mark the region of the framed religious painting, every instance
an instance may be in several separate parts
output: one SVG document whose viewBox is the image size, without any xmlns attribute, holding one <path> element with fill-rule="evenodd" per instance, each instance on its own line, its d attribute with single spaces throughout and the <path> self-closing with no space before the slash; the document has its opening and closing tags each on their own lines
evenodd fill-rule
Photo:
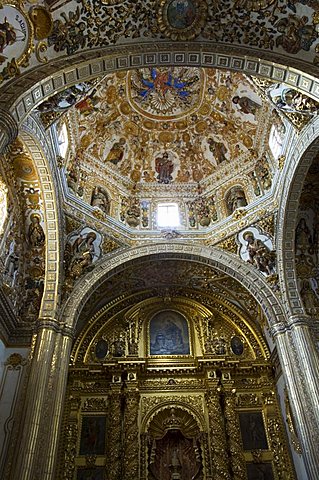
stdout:
<svg viewBox="0 0 319 480">
<path fill-rule="evenodd" d="M 266 463 L 248 463 L 246 464 L 247 476 L 247 480 L 274 480 L 274 475 L 273 471 L 272 464 L 268 462 L 264 462 Z"/>
<path fill-rule="evenodd" d="M 190 340 L 188 323 L 185 317 L 179 312 L 172 310 L 165 310 L 157 313 L 151 319 L 149 326 L 149 351 L 150 355 L 161 356 L 188 355 L 190 354 Z"/>
<path fill-rule="evenodd" d="M 261 412 L 240 412 L 239 415 L 241 433 L 243 445 L 244 450 L 258 450 L 256 449 L 264 450 L 268 449 L 268 444 L 265 430 L 264 425 L 263 416 Z"/>
<path fill-rule="evenodd" d="M 104 455 L 105 453 L 106 420 L 106 416 L 88 415 L 82 417 L 80 444 L 79 455 Z"/>
<path fill-rule="evenodd" d="M 105 480 L 105 468 L 101 467 L 88 468 L 84 468 L 78 467 L 77 472 L 76 480 Z"/>
</svg>

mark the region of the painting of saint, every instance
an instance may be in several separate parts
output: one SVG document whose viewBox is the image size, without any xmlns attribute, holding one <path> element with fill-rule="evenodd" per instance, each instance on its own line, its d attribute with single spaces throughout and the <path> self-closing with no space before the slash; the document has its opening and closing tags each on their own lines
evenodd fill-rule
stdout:
<svg viewBox="0 0 319 480">
<path fill-rule="evenodd" d="M 80 455 L 101 455 L 105 454 L 105 445 L 106 423 L 106 416 L 91 416 L 82 416 L 82 424 L 80 446 Z"/>
<path fill-rule="evenodd" d="M 152 319 L 150 323 L 150 355 L 186 355 L 190 354 L 189 333 L 186 319 L 180 313 L 170 310 L 162 311 L 156 314 Z"/>
<path fill-rule="evenodd" d="M 155 163 L 155 168 L 157 173 L 158 173 L 157 177 L 158 183 L 160 183 L 169 184 L 172 180 L 172 174 L 174 167 L 174 166 L 173 162 L 169 159 L 168 154 L 166 151 L 161 157 L 156 158 Z"/>
<path fill-rule="evenodd" d="M 76 480 L 104 480 L 105 478 L 104 471 L 106 470 L 102 467 L 96 467 L 94 468 L 79 468 L 78 467 Z"/>
<path fill-rule="evenodd" d="M 239 107 L 239 110 L 245 114 L 251 114 L 256 115 L 257 111 L 262 106 L 250 98 L 246 96 L 241 96 L 241 97 L 237 95 L 232 98 L 232 102 Z"/>
<path fill-rule="evenodd" d="M 178 29 L 185 29 L 191 26 L 195 20 L 196 14 L 196 7 L 193 1 L 189 0 L 172 0 L 169 4 L 167 10 L 167 18 L 169 23 L 171 27 Z"/>
<path fill-rule="evenodd" d="M 239 414 L 240 426 L 244 450 L 254 450 L 259 449 L 263 450 L 268 449 L 268 445 L 264 426 L 263 417 L 261 412 L 246 412 Z"/>
<path fill-rule="evenodd" d="M 271 463 L 263 463 L 257 464 L 251 463 L 247 463 L 246 468 L 247 466 L 247 476 L 248 480 L 274 480 L 273 470 L 272 467 Z"/>
</svg>

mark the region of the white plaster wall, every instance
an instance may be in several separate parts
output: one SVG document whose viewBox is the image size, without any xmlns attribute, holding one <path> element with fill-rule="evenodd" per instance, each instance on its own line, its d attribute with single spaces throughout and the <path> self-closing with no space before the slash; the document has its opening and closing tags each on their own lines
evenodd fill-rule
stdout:
<svg viewBox="0 0 319 480">
<path fill-rule="evenodd" d="M 298 480 L 307 480 L 309 478 L 305 469 L 304 461 L 302 455 L 297 453 L 294 448 L 291 442 L 291 438 L 286 419 L 285 395 L 284 391 L 285 387 L 285 380 L 282 374 L 277 381 L 277 390 L 279 397 L 282 414 L 286 430 L 287 437 L 289 442 L 290 449 Z"/>
<path fill-rule="evenodd" d="M 5 463 L 7 451 L 14 420 L 14 414 L 22 384 L 26 368 L 26 362 L 29 352 L 29 348 L 6 348 L 2 341 L 0 339 L 0 478 Z M 18 365 L 14 366 L 6 363 L 9 357 L 15 353 L 21 355 L 23 361 Z"/>
</svg>

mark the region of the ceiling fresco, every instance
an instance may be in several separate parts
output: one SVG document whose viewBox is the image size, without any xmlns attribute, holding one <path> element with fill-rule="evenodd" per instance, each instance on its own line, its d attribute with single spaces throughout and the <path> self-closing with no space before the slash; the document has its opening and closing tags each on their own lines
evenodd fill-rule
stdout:
<svg viewBox="0 0 319 480">
<path fill-rule="evenodd" d="M 173 40 L 203 42 L 217 44 L 221 42 L 235 49 L 250 48 L 262 50 L 271 62 L 273 52 L 283 57 L 289 57 L 292 65 L 296 62 L 308 62 L 309 68 L 318 65 L 318 29 L 319 21 L 317 0 L 305 1 L 292 0 L 288 2 L 281 0 L 262 1 L 240 0 L 218 2 L 214 0 L 193 0 L 186 2 L 182 1 L 177 5 L 169 0 L 137 0 L 132 3 L 128 0 L 44 1 L 30 1 L 14 0 L 9 3 L 1 0 L 4 22 L 0 22 L 0 29 L 3 35 L 0 45 L 0 82 L 4 82 L 20 75 L 31 67 L 40 66 L 52 59 L 60 57 L 64 58 L 66 66 L 72 55 L 103 48 L 125 45 L 151 44 L 156 42 L 157 46 Z"/>
<path fill-rule="evenodd" d="M 271 116 L 272 106 L 260 98 L 252 82 L 242 74 L 219 70 L 181 67 L 153 68 L 107 75 L 89 97 L 77 103 L 74 110 L 69 115 L 69 124 L 81 163 L 85 162 L 104 171 L 106 175 L 115 175 L 118 182 L 123 177 L 131 179 L 131 187 L 138 183 L 142 189 L 144 184 L 164 184 L 179 183 L 181 189 L 187 184 L 212 180 L 221 169 L 230 171 L 232 162 L 243 166 L 250 158 L 255 156 L 265 138 L 267 128 L 274 120 Z"/>
</svg>

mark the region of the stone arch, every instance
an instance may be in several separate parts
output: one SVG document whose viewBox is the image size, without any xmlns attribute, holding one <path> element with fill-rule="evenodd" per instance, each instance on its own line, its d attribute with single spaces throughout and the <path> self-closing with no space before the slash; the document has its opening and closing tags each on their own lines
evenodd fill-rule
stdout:
<svg viewBox="0 0 319 480">
<path fill-rule="evenodd" d="M 75 328 L 78 317 L 83 307 L 96 288 L 116 272 L 135 260 L 149 257 L 158 258 L 182 259 L 207 264 L 228 275 L 241 283 L 256 299 L 261 306 L 271 326 L 285 323 L 285 317 L 279 300 L 262 275 L 252 266 L 244 262 L 234 254 L 230 254 L 217 248 L 212 248 L 178 242 L 169 244 L 164 242 L 156 245 L 147 245 L 125 250 L 107 256 L 96 266 L 95 270 L 86 275 L 75 288 L 69 298 L 61 314 L 65 323 L 71 328 Z"/>
<path fill-rule="evenodd" d="M 56 71 L 48 76 L 48 69 L 47 65 L 33 69 L 32 74 L 28 72 L 3 87 L 0 105 L 4 110 L 10 111 L 14 119 L 20 124 L 29 114 L 35 106 L 54 94 L 78 82 L 82 82 L 117 71 L 158 65 L 191 66 L 198 66 L 224 69 L 262 77 L 275 82 L 282 82 L 307 94 L 319 101 L 319 84 L 315 77 L 315 69 L 306 62 L 299 62 L 295 65 L 296 60 L 284 55 L 275 54 L 280 63 L 274 64 L 272 60 L 273 53 L 262 52 L 262 58 L 252 55 L 250 49 L 231 47 L 220 49 L 215 45 L 193 42 L 180 44 L 177 53 L 175 44 L 164 43 L 155 47 L 153 43 L 142 48 L 140 44 L 131 45 L 129 50 L 122 47 L 114 47 L 110 50 L 99 50 L 94 53 L 75 55 L 64 60 L 58 59 L 50 61 L 50 71 Z"/>
<path fill-rule="evenodd" d="M 19 134 L 32 158 L 39 177 L 43 197 L 44 207 L 45 229 L 46 238 L 45 267 L 45 280 L 44 291 L 39 316 L 41 318 L 56 318 L 56 311 L 59 300 L 59 282 L 61 273 L 60 264 L 60 250 L 61 244 L 60 237 L 62 229 L 60 224 L 61 220 L 60 206 L 54 185 L 54 176 L 52 170 L 52 155 L 43 131 L 34 118 L 30 116 L 22 127 Z"/>
<path fill-rule="evenodd" d="M 319 118 L 317 118 L 292 142 L 287 162 L 286 173 L 281 191 L 281 198 L 279 206 L 279 212 L 284 212 L 283 220 L 279 225 L 279 229 L 277 233 L 277 262 L 279 269 L 279 275 L 283 292 L 284 305 L 287 315 L 305 315 L 305 311 L 298 290 L 295 265 L 295 256 L 294 252 L 295 232 L 297 224 L 298 207 L 301 191 L 309 168 L 314 159 L 318 155 L 319 149 L 319 140 L 318 136 L 319 126 Z"/>
</svg>

